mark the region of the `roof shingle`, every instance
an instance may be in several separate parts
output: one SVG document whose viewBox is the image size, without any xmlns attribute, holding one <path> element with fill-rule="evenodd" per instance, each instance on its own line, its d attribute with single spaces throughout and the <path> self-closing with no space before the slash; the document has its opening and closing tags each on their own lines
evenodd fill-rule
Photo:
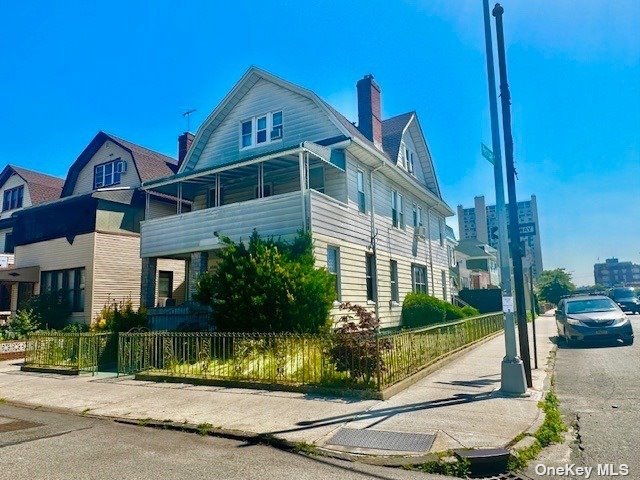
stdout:
<svg viewBox="0 0 640 480">
<path fill-rule="evenodd" d="M 59 198 L 61 193 L 64 182 L 63 179 L 21 167 L 9 165 L 7 167 L 24 179 L 28 186 L 32 204 L 37 205 L 41 203 Z"/>
</svg>

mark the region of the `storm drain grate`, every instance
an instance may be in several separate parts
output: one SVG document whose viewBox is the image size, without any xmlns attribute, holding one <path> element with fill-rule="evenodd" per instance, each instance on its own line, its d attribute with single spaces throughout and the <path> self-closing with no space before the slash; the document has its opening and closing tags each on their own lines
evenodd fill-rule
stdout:
<svg viewBox="0 0 640 480">
<path fill-rule="evenodd" d="M 435 435 L 385 431 L 342 428 L 336 433 L 328 443 L 334 445 L 374 449 L 413 452 L 425 452 L 429 450 L 435 438 Z"/>
</svg>

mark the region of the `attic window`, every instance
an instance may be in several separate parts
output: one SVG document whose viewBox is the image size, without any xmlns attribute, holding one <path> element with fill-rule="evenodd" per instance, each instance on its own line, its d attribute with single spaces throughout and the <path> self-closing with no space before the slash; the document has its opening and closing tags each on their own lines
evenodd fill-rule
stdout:
<svg viewBox="0 0 640 480">
<path fill-rule="evenodd" d="M 24 185 L 20 185 L 18 186 L 4 191 L 3 200 L 3 206 L 2 210 L 5 211 L 20 208 L 23 206 Z"/>
<path fill-rule="evenodd" d="M 282 111 L 276 111 L 256 116 L 242 121 L 240 125 L 240 150 L 268 144 L 283 138 L 283 116 Z"/>
<path fill-rule="evenodd" d="M 112 161 L 94 166 L 94 189 L 116 185 L 119 185 L 121 181 L 121 177 L 127 170 L 127 163 L 121 159 L 117 159 Z"/>
<path fill-rule="evenodd" d="M 415 167 L 415 156 L 414 152 L 410 149 L 409 148 L 405 148 L 405 153 L 404 157 L 403 166 L 409 173 L 414 174 L 415 174 L 414 165 Z"/>
</svg>

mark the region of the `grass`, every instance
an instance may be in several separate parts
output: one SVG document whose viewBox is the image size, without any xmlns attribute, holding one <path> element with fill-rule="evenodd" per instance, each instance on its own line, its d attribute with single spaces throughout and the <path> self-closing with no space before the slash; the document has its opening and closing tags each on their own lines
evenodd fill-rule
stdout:
<svg viewBox="0 0 640 480">
<path fill-rule="evenodd" d="M 457 459 L 453 462 L 446 461 L 443 459 L 452 457 L 452 452 L 443 452 L 438 454 L 439 459 L 415 465 L 408 465 L 401 467 L 407 470 L 418 471 L 430 474 L 435 474 L 467 478 L 470 473 L 471 467 L 470 463 L 468 459 Z"/>
<path fill-rule="evenodd" d="M 5 398 L 1 397 L 0 398 L 0 404 L 4 404 L 8 402 L 7 401 Z"/>
<path fill-rule="evenodd" d="M 86 409 L 82 410 L 81 415 L 85 415 L 92 409 L 90 408 L 84 408 Z"/>
<path fill-rule="evenodd" d="M 197 425 L 197 432 L 199 435 L 206 436 L 210 434 L 210 433 L 213 429 L 213 425 L 209 423 L 202 423 Z"/>
<path fill-rule="evenodd" d="M 293 451 L 299 454 L 314 455 L 318 455 L 319 452 L 316 446 L 305 442 L 296 442 L 293 446 Z"/>
<path fill-rule="evenodd" d="M 142 419 L 139 419 L 138 421 L 138 425 L 141 426 L 147 426 L 152 419 L 150 418 L 146 418 Z"/>
<path fill-rule="evenodd" d="M 522 470 L 527 467 L 528 462 L 536 458 L 543 448 L 555 443 L 562 443 L 564 438 L 563 434 L 567 431 L 567 427 L 563 421 L 560 412 L 558 399 L 552 389 L 538 405 L 545 413 L 545 418 L 543 423 L 533 435 L 535 439 L 534 443 L 528 447 L 517 451 L 517 455 L 513 456 L 509 461 L 508 466 L 508 470 Z M 522 434 L 521 438 L 516 437 L 516 442 L 524 438 L 527 434 Z"/>
</svg>

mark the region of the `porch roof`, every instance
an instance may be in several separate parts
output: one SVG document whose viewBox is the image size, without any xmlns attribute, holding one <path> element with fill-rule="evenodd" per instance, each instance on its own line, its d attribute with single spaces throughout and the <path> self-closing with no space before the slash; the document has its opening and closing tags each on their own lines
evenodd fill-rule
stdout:
<svg viewBox="0 0 640 480">
<path fill-rule="evenodd" d="M 174 197 L 178 197 L 178 183 L 183 185 L 182 198 L 188 199 L 204 185 L 210 184 L 215 180 L 215 175 L 225 173 L 229 176 L 236 177 L 244 176 L 252 173 L 247 168 L 267 161 L 273 166 L 277 167 L 289 166 L 293 163 L 298 161 L 298 154 L 302 152 L 310 153 L 318 160 L 340 170 L 345 171 L 345 155 L 318 143 L 306 141 L 295 147 L 287 147 L 245 158 L 241 161 L 233 160 L 223 164 L 211 167 L 179 173 L 170 177 L 144 182 L 142 186 L 143 191 L 157 192 Z"/>
<path fill-rule="evenodd" d="M 23 282 L 36 283 L 40 281 L 40 268 L 37 266 L 33 266 L 29 267 L 13 268 L 0 269 L 0 281 L 11 282 Z"/>
</svg>

